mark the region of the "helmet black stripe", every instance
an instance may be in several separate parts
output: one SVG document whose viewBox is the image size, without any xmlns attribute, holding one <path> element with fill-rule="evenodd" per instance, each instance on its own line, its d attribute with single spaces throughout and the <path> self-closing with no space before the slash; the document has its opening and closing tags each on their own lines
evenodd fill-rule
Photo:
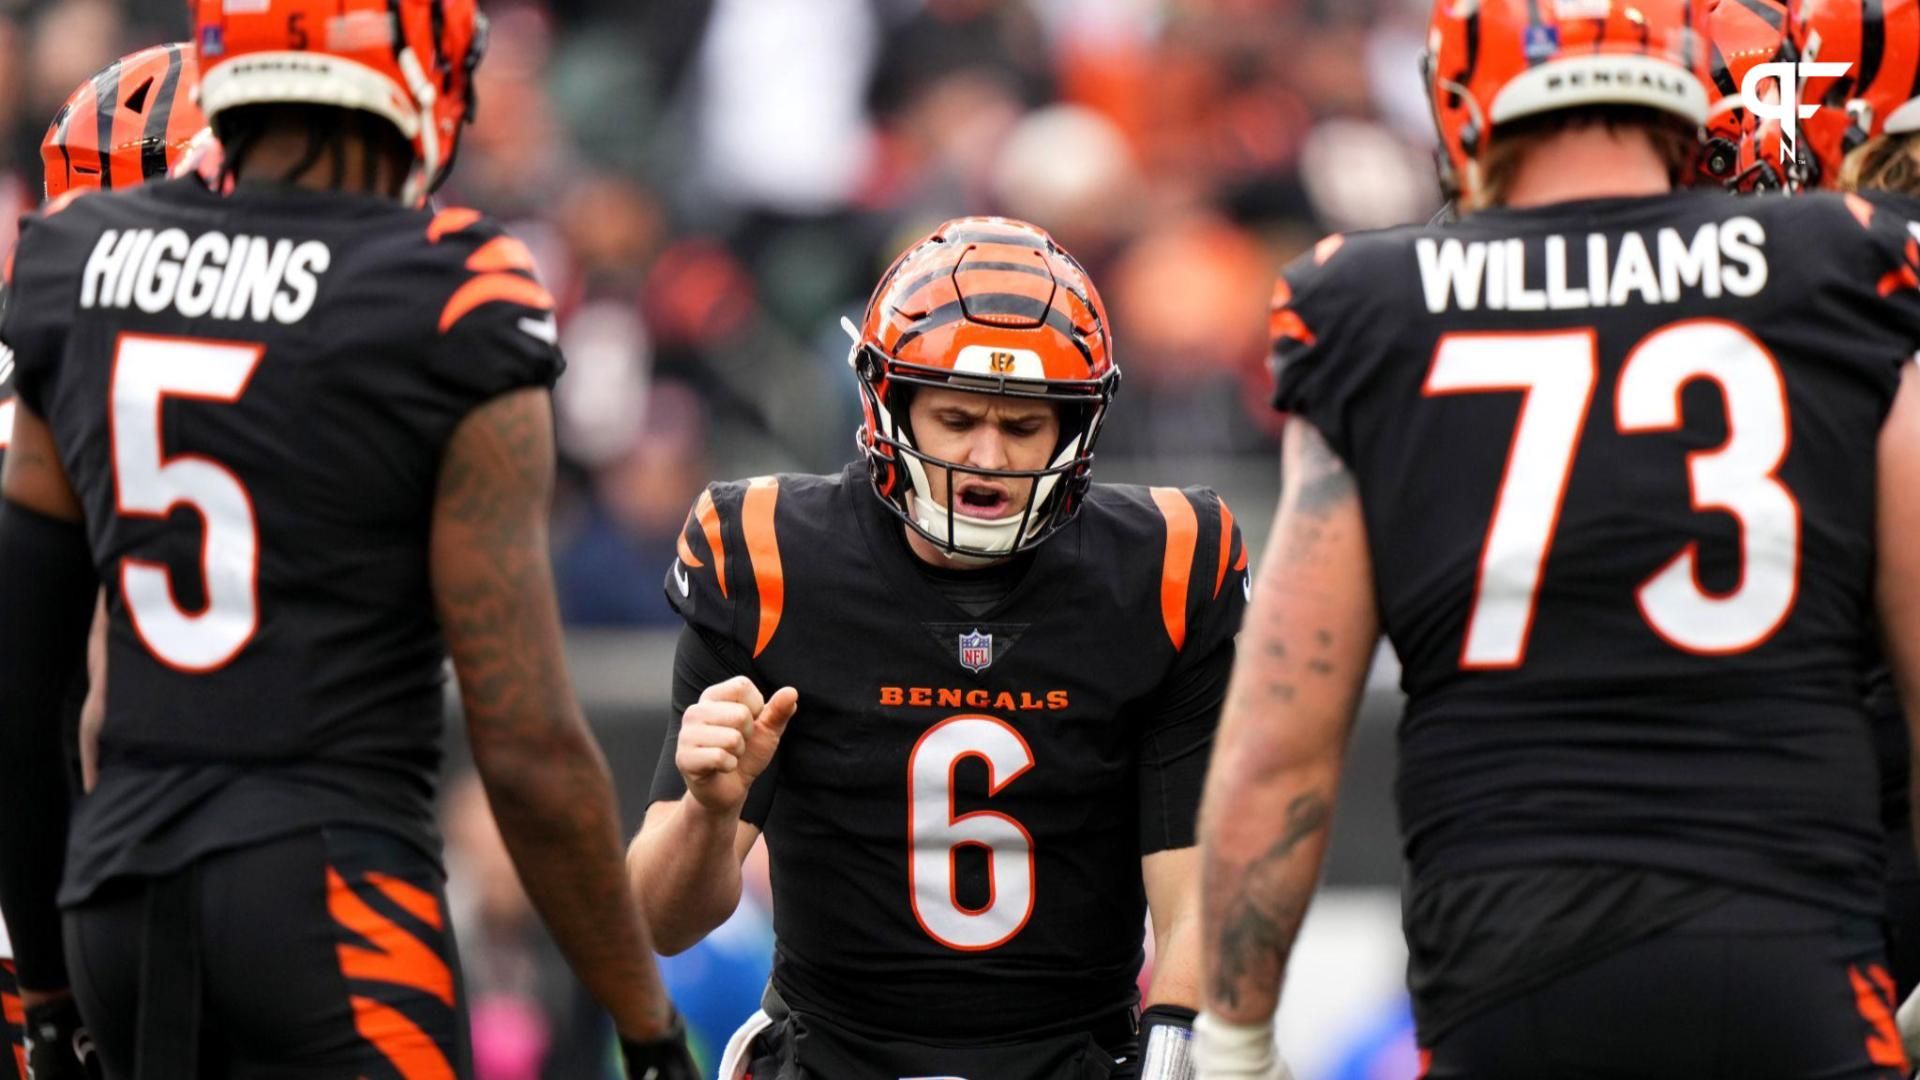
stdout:
<svg viewBox="0 0 1920 1080">
<path fill-rule="evenodd" d="M 1737 93 L 1739 88 L 1735 85 L 1722 51 L 1718 43 L 1714 41 L 1711 45 L 1710 70 L 1713 83 L 1723 96 L 1731 96 Z"/>
<path fill-rule="evenodd" d="M 1762 0 L 1738 0 L 1741 6 L 1768 23 L 1776 31 L 1783 30 L 1785 22 L 1785 14 L 1783 10 L 1773 7 Z"/>
<path fill-rule="evenodd" d="M 960 265 L 960 269 L 967 271 L 1004 271 L 1028 274 L 1044 278 L 1052 276 L 1047 269 L 1035 263 L 1021 263 L 1001 261 L 984 261 L 980 262 L 968 262 Z M 913 296 L 926 286 L 941 278 L 952 276 L 955 272 L 955 266 L 945 266 L 927 273 L 899 287 L 887 291 L 904 299 Z"/>
<path fill-rule="evenodd" d="M 1861 52 L 1860 62 L 1855 77 L 1855 85 L 1864 90 L 1872 86 L 1883 68 L 1885 56 L 1886 35 L 1884 5 L 1882 0 L 1863 0 L 1861 9 L 1862 27 Z"/>
<path fill-rule="evenodd" d="M 171 44 L 168 48 L 168 67 L 156 99 L 150 99 L 142 150 L 142 172 L 144 178 L 149 180 L 165 176 L 168 169 L 167 150 L 172 107 L 179 85 L 183 63 L 180 46 Z"/>
<path fill-rule="evenodd" d="M 102 71 L 95 79 L 97 143 L 100 169 L 100 184 L 102 190 L 111 190 L 113 186 L 111 160 L 115 114 L 118 108 L 118 89 L 121 63 L 115 62 Z"/>
<path fill-rule="evenodd" d="M 1086 355 L 1087 350 L 1080 341 L 1078 332 L 1064 313 L 1044 301 L 1013 294 L 991 294 L 970 299 L 965 303 L 957 300 L 934 309 L 905 331 L 892 347 L 895 357 L 910 342 L 925 334 L 950 324 L 970 318 L 970 309 L 973 314 L 1018 314 L 1032 318 L 1036 327 L 1041 322 L 1057 331 Z"/>
</svg>

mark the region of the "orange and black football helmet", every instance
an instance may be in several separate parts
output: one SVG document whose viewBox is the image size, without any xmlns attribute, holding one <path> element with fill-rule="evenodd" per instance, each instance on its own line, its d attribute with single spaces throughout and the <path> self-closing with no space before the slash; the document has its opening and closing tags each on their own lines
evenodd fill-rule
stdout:
<svg viewBox="0 0 1920 1080">
<path fill-rule="evenodd" d="M 72 190 L 127 188 L 173 174 L 197 147 L 210 141 L 204 118 L 193 97 L 198 78 L 194 52 L 186 42 L 144 48 L 115 61 L 83 83 L 59 109 L 41 145 L 47 199 L 57 198 Z"/>
<path fill-rule="evenodd" d="M 367 111 L 390 121 L 414 147 L 414 165 L 402 194 L 409 203 L 422 204 L 450 172 L 464 126 L 474 115 L 473 74 L 485 50 L 488 23 L 472 0 L 189 0 L 201 76 L 200 105 L 210 120 L 237 106 L 268 103 L 300 103 Z"/>
<path fill-rule="evenodd" d="M 864 418 L 856 437 L 876 493 L 908 526 L 952 556 L 992 559 L 1032 548 L 1065 526 L 1077 513 L 1090 483 L 1093 449 L 1120 377 L 1104 306 L 1086 271 L 1042 229 L 1016 220 L 971 216 L 947 222 L 903 253 L 884 275 L 867 305 L 862 327 L 845 324 L 854 341 L 849 360 L 858 378 Z M 1031 471 L 981 469 L 930 456 L 917 447 L 907 413 L 911 395 L 918 387 L 937 387 L 1051 402 L 1059 408 L 1061 438 L 1049 466 Z M 941 504 L 931 498 L 927 467 L 1032 486 L 1024 513 L 994 520 L 966 514 L 953 503 L 956 484 L 950 481 Z"/>
<path fill-rule="evenodd" d="M 1777 122 L 1762 123 L 1742 105 L 1741 90 L 1750 71 L 1757 65 L 1791 59 L 1794 52 L 1786 36 L 1788 5 L 1784 0 L 1712 0 L 1709 16 L 1711 86 L 1719 98 L 1707 122 L 1707 143 L 1700 162 L 1700 183 L 1717 184 L 1742 193 L 1784 189 L 1788 182 L 1780 155 L 1780 129 Z"/>
<path fill-rule="evenodd" d="M 1669 113 L 1692 125 L 1705 125 L 1712 100 L 1706 3 L 1689 0 L 1435 0 L 1422 65 L 1439 138 L 1442 179 L 1450 195 L 1471 202 L 1480 188 L 1480 166 L 1493 130 L 1502 124 L 1562 109 L 1606 105 L 1640 106 Z"/>
<path fill-rule="evenodd" d="M 1801 105 L 1820 105 L 1818 112 L 1799 121 L 1801 165 L 1805 168 L 1807 187 L 1836 187 L 1846 155 L 1875 137 L 1920 132 L 1920 0 L 1793 0 L 1788 37 L 1801 60 L 1850 64 L 1846 76 L 1808 78 L 1800 86 Z"/>
</svg>

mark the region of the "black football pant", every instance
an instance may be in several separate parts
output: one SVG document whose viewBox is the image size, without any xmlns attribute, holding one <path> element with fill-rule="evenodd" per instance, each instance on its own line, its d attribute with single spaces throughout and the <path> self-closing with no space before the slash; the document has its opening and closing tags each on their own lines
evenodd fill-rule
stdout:
<svg viewBox="0 0 1920 1080">
<path fill-rule="evenodd" d="M 380 832 L 326 828 L 209 856 L 168 877 L 117 881 L 65 916 L 68 965 L 78 1001 L 110 1080 L 342 1080 L 458 1080 L 472 1075 L 465 1009 L 439 869 L 425 854 Z"/>
<path fill-rule="evenodd" d="M 1488 1009 L 1450 1029 L 1424 1050 L 1426 1080 L 1905 1080 L 1907 1069 L 1893 1015 L 1897 1005 L 1878 923 L 1772 898 L 1742 896 L 1518 997 Z"/>
</svg>

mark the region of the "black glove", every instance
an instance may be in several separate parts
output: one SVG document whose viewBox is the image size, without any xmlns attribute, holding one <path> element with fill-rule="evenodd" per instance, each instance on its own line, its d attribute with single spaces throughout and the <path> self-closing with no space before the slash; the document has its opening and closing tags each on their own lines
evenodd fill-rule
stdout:
<svg viewBox="0 0 1920 1080">
<path fill-rule="evenodd" d="M 686 1044 L 686 1030 L 681 1018 L 676 1011 L 669 1033 L 661 1039 L 648 1042 L 638 1042 L 622 1037 L 620 1043 L 628 1080 L 705 1080 Z"/>
<path fill-rule="evenodd" d="M 25 1032 L 29 1073 L 33 1080 L 102 1080 L 103 1073 L 89 1033 L 73 999 L 66 997 L 29 1007 L 25 1011 Z"/>
</svg>

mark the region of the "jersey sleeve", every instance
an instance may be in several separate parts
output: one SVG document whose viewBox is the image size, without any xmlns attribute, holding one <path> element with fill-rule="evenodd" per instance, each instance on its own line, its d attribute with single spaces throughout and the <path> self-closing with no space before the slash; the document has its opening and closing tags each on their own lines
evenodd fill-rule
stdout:
<svg viewBox="0 0 1920 1080">
<path fill-rule="evenodd" d="M 1235 640 L 1248 600 L 1249 556 L 1229 505 L 1210 489 L 1191 488 L 1183 490 L 1155 489 L 1154 497 L 1169 524 L 1162 592 L 1163 615 L 1178 650 L 1173 664 L 1153 692 L 1136 708 L 1140 842 L 1142 855 L 1193 845 L 1206 766 L 1232 666 Z M 1190 524 L 1192 538 L 1190 554 L 1182 538 Z M 1180 601 L 1180 618 L 1171 618 L 1175 597 Z"/>
<path fill-rule="evenodd" d="M 1287 267 L 1275 285 L 1270 315 L 1271 363 L 1274 379 L 1273 406 L 1281 412 L 1300 415 L 1314 424 L 1343 459 L 1350 460 L 1346 418 L 1351 400 L 1360 387 L 1372 358 L 1382 352 L 1393 321 L 1368 317 L 1359 305 L 1379 287 L 1363 288 L 1342 282 L 1365 276 L 1353 268 L 1365 257 L 1360 245 L 1334 235 Z"/>
<path fill-rule="evenodd" d="M 780 488 L 774 478 L 711 484 L 689 510 L 663 585 L 667 599 L 686 624 L 737 653 L 741 663 L 750 664 L 764 652 L 780 628 L 784 607 L 784 577 L 774 523 Z"/>
<path fill-rule="evenodd" d="M 438 303 L 432 373 L 444 390 L 472 408 L 507 392 L 530 387 L 552 387 L 566 366 L 559 348 L 554 298 L 539 281 L 531 252 L 526 245 L 489 220 L 445 210 L 434 221 L 464 223 L 463 227 L 429 228 L 427 239 L 433 264 L 446 274 L 433 299 Z"/>
<path fill-rule="evenodd" d="M 1869 196 L 1848 194 L 1836 200 L 1847 210 L 1847 221 L 1828 207 L 1809 207 L 1809 213 L 1823 210 L 1841 221 L 1831 227 L 1849 235 L 1853 242 L 1840 248 L 1855 253 L 1841 258 L 1839 272 L 1830 276 L 1842 285 L 1841 302 L 1858 313 L 1845 321 L 1851 332 L 1877 336 L 1884 333 L 1891 338 L 1885 350 L 1862 350 L 1857 341 L 1835 340 L 1832 355 L 1865 359 L 1877 363 L 1873 375 L 1883 388 L 1888 409 L 1897 386 L 1900 368 L 1920 350 L 1920 201 L 1886 194 Z"/>
</svg>

